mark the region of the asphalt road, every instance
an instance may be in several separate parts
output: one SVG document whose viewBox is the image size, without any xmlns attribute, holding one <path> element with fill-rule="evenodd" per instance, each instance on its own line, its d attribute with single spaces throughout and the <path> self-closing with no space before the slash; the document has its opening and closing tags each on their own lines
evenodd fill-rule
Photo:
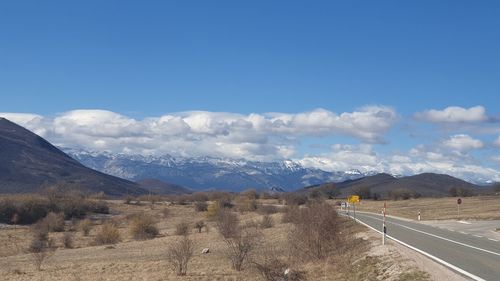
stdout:
<svg viewBox="0 0 500 281">
<path fill-rule="evenodd" d="M 488 280 L 495 281 L 500 280 L 500 242 L 490 240 L 484 237 L 478 237 L 444 229 L 412 221 L 398 219 L 391 217 L 386 218 L 387 235 L 389 239 L 395 238 L 434 257 L 434 260 L 441 260 L 451 265 L 452 269 L 458 271 L 463 270 L 462 274 L 467 275 L 467 273 L 472 274 L 467 277 L 477 280 Z M 362 222 L 378 230 L 382 231 L 382 215 L 369 213 L 362 213 L 356 212 L 356 218 Z"/>
</svg>

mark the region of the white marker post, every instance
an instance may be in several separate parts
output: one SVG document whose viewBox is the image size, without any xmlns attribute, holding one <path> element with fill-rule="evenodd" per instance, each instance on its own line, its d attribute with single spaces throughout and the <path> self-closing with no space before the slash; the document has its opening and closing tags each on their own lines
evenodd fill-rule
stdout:
<svg viewBox="0 0 500 281">
<path fill-rule="evenodd" d="M 419 209 L 418 214 L 418 221 L 422 220 L 421 219 L 421 213 Z"/>
<path fill-rule="evenodd" d="M 384 246 L 386 242 L 386 231 L 387 233 L 386 224 L 386 202 L 384 202 L 383 215 L 383 241 L 382 241 Z"/>
<path fill-rule="evenodd" d="M 356 214 L 355 203 L 353 203 L 353 212 L 354 220 L 356 223 Z"/>
</svg>

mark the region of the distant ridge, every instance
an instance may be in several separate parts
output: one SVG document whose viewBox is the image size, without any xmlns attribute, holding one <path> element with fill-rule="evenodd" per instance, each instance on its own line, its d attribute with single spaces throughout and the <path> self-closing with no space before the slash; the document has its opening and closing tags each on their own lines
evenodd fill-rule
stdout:
<svg viewBox="0 0 500 281">
<path fill-rule="evenodd" d="M 52 184 L 64 184 L 82 191 L 94 193 L 101 191 L 110 196 L 120 196 L 125 194 L 138 195 L 146 193 L 138 184 L 93 170 L 84 166 L 57 148 L 41 137 L 26 129 L 0 116 L 0 193 L 25 193 L 38 192 L 45 186 Z"/>
<path fill-rule="evenodd" d="M 188 194 L 192 192 L 192 191 L 186 188 L 179 185 L 168 183 L 165 182 L 160 180 L 154 179 L 144 179 L 137 182 L 143 188 L 156 194 L 171 195 L 175 195 Z"/>
<path fill-rule="evenodd" d="M 390 191 L 403 188 L 413 191 L 425 197 L 433 197 L 448 196 L 450 195 L 449 191 L 452 187 L 466 189 L 476 192 L 480 192 L 486 189 L 481 187 L 454 177 L 445 174 L 427 173 L 397 178 L 391 175 L 384 173 L 380 173 L 375 175 L 352 180 L 342 181 L 344 182 L 334 183 L 335 187 L 339 190 L 341 195 L 344 196 L 357 193 L 355 192 L 364 188 L 370 188 L 372 193 L 377 193 L 383 197 L 387 197 Z M 321 185 L 316 185 L 314 186 L 306 187 L 305 190 L 310 189 Z"/>
</svg>

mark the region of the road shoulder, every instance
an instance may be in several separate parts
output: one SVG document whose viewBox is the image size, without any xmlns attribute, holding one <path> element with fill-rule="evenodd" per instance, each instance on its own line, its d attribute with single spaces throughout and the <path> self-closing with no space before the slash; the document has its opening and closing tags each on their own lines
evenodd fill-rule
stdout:
<svg viewBox="0 0 500 281">
<path fill-rule="evenodd" d="M 382 245 L 381 237 L 380 234 L 376 233 L 372 230 L 368 230 L 360 234 L 364 238 L 369 240 L 372 245 L 367 255 L 374 256 L 380 256 L 387 260 L 388 263 L 393 263 L 392 270 L 413 269 L 426 272 L 429 274 L 429 280 L 448 280 L 465 281 L 470 280 L 444 266 L 437 263 L 421 254 L 410 249 L 391 240 L 387 241 L 386 245 Z"/>
</svg>

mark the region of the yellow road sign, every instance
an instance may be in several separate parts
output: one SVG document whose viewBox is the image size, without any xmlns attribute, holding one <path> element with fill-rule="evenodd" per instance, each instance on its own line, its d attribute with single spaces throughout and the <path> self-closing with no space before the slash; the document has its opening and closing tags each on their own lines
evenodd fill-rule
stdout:
<svg viewBox="0 0 500 281">
<path fill-rule="evenodd" d="M 360 201 L 360 199 L 358 195 L 352 195 L 348 197 L 348 202 L 351 203 L 359 203 Z"/>
</svg>

